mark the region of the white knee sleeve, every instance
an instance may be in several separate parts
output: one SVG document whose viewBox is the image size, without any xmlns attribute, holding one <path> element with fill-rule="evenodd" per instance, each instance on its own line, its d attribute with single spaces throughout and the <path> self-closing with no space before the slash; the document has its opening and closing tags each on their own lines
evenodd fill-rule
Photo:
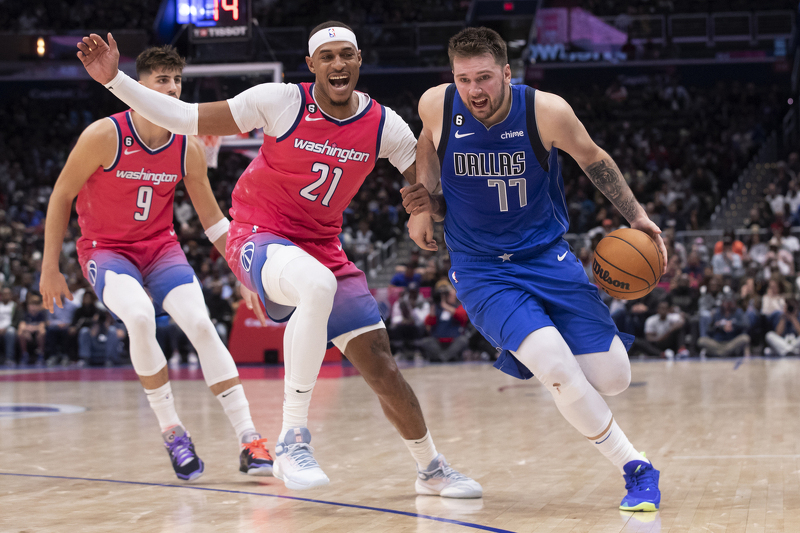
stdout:
<svg viewBox="0 0 800 533">
<path fill-rule="evenodd" d="M 552 327 L 544 327 L 530 334 L 513 353 L 518 360 L 527 366 L 552 395 L 560 412 L 577 430 L 587 437 L 598 434 L 606 428 L 612 417 L 610 410 L 598 392 L 589 384 L 573 354 L 556 328 Z"/>
<path fill-rule="evenodd" d="M 221 340 L 209 316 L 201 289 L 196 277 L 192 283 L 181 285 L 171 290 L 164 299 L 163 306 L 187 336 L 197 352 L 205 380 L 209 387 L 215 384 L 238 376 L 238 371 L 230 353 Z"/>
<path fill-rule="evenodd" d="M 619 394 L 627 389 L 631 381 L 631 373 L 630 362 L 627 351 L 619 337 L 615 336 L 608 351 L 578 355 L 576 358 L 588 381 L 601 395 L 612 396 Z"/>
<path fill-rule="evenodd" d="M 105 304 L 112 312 L 120 318 L 127 328 L 130 341 L 130 349 L 131 361 L 137 374 L 141 376 L 152 376 L 159 372 L 167 363 L 166 359 L 156 339 L 155 311 L 152 302 L 142 286 L 137 280 L 128 275 L 105 271 L 105 285 L 102 297 Z"/>
</svg>

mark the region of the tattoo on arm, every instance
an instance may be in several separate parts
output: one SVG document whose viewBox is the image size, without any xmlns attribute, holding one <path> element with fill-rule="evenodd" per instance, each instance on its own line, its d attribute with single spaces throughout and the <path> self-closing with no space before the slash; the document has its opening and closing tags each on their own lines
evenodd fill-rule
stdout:
<svg viewBox="0 0 800 533">
<path fill-rule="evenodd" d="M 637 217 L 639 207 L 638 203 L 616 164 L 611 160 L 603 159 L 588 166 L 585 170 L 586 174 L 594 184 L 612 203 L 629 222 L 633 221 Z"/>
</svg>

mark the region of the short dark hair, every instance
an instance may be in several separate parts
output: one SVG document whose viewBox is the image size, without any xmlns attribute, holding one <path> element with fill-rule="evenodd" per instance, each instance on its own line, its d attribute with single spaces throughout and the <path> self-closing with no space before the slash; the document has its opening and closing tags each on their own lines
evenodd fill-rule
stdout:
<svg viewBox="0 0 800 533">
<path fill-rule="evenodd" d="M 487 54 L 491 54 L 494 58 L 496 63 L 501 66 L 505 66 L 508 62 L 507 51 L 507 45 L 501 36 L 495 31 L 489 28 L 483 27 L 469 27 L 460 31 L 449 40 L 448 47 L 448 54 L 451 67 L 452 69 L 454 57 L 469 58 Z"/>
<path fill-rule="evenodd" d="M 349 26 L 341 22 L 337 21 L 328 21 L 318 25 L 314 28 L 311 31 L 308 38 L 310 39 L 314 34 L 323 29 L 331 27 L 341 27 L 353 31 Z"/>
<path fill-rule="evenodd" d="M 185 61 L 172 46 L 168 45 L 158 46 L 150 47 L 143 51 L 136 59 L 136 68 L 137 74 L 140 78 L 144 75 L 150 74 L 153 70 L 157 69 L 176 70 L 182 71 L 186 65 Z"/>
</svg>

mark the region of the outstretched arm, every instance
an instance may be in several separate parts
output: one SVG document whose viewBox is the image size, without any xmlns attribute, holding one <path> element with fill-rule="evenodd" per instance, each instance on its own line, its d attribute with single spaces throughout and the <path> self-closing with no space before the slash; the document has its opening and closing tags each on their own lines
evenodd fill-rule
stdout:
<svg viewBox="0 0 800 533">
<path fill-rule="evenodd" d="M 537 91 L 535 102 L 537 121 L 543 144 L 547 148 L 559 148 L 571 155 L 598 189 L 604 194 L 625 218 L 632 228 L 638 229 L 650 235 L 656 242 L 664 259 L 664 274 L 667 267 L 667 257 L 666 248 L 660 235 L 661 231 L 656 224 L 651 221 L 637 200 L 611 156 L 594 143 L 583 125 L 567 102 L 553 94 Z"/>
<path fill-rule="evenodd" d="M 121 100 L 148 120 L 177 134 L 192 135 L 227 135 L 241 133 L 227 101 L 222 101 L 203 104 L 189 104 L 147 88 L 132 79 L 118 69 L 119 55 L 117 44 L 112 35 L 108 33 L 108 45 L 98 34 L 92 34 L 77 44 L 79 51 L 77 55 L 92 78 L 107 87 Z"/>
</svg>

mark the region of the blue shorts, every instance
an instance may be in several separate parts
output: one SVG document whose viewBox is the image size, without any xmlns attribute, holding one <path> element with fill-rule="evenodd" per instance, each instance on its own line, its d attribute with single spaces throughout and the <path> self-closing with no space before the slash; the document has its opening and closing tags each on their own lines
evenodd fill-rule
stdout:
<svg viewBox="0 0 800 533">
<path fill-rule="evenodd" d="M 365 275 L 346 256 L 342 250 L 338 239 L 321 242 L 308 242 L 296 243 L 267 232 L 260 232 L 229 243 L 228 258 L 229 265 L 236 276 L 248 289 L 258 294 L 270 318 L 276 322 L 288 321 L 295 308 L 281 305 L 271 301 L 266 296 L 261 277 L 261 272 L 267 259 L 267 249 L 270 244 L 279 244 L 289 246 L 296 246 L 308 253 L 332 271 L 337 281 L 337 289 L 328 323 L 328 340 L 330 341 L 343 334 L 382 322 L 377 303 L 369 290 Z"/>
<path fill-rule="evenodd" d="M 502 351 L 494 366 L 519 379 L 529 379 L 534 375 L 509 352 L 518 349 L 523 340 L 531 333 L 543 327 L 553 326 L 559 331 L 574 355 L 608 351 L 615 335 L 619 336 L 628 349 L 634 337 L 619 333 L 610 315 L 609 309 L 600 299 L 597 287 L 590 283 L 581 264 L 569 249 L 567 242 L 561 239 L 535 256 L 523 257 L 478 257 L 451 252 L 452 267 L 449 274 L 459 298 L 473 324 L 486 339 Z"/>
<path fill-rule="evenodd" d="M 81 265 L 85 276 L 89 281 L 99 299 L 103 303 L 103 293 L 105 282 L 105 272 L 109 271 L 119 274 L 126 274 L 137 280 L 147 291 L 153 300 L 156 314 L 160 315 L 165 313 L 162 307 L 164 299 L 174 287 L 194 282 L 195 274 L 192 268 L 188 263 L 179 243 L 175 241 L 165 244 L 154 259 L 138 267 L 134 264 L 133 259 L 128 257 L 122 245 L 118 245 L 113 249 L 99 249 L 88 252 Z"/>
</svg>

